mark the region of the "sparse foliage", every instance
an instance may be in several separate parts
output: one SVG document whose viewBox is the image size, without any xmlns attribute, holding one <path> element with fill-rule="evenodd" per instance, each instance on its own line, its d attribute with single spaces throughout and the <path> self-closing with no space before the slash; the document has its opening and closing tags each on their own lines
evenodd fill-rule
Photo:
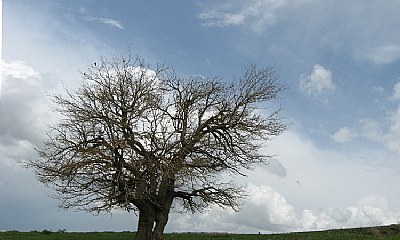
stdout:
<svg viewBox="0 0 400 240">
<path fill-rule="evenodd" d="M 163 239 L 163 233 L 174 200 L 191 212 L 200 211 L 211 204 L 237 209 L 239 200 L 243 195 L 242 189 L 223 177 L 226 173 L 244 175 L 244 170 L 249 169 L 257 163 L 266 163 L 270 157 L 259 152 L 259 148 L 273 136 L 280 134 L 287 128 L 278 115 L 279 110 L 271 112 L 266 116 L 257 111 L 261 103 L 275 99 L 284 88 L 279 84 L 272 68 L 259 69 L 251 64 L 242 77 L 231 82 L 226 82 L 219 78 L 210 79 L 199 76 L 183 79 L 176 76 L 175 72 L 161 64 L 151 67 L 139 57 L 127 57 L 103 59 L 99 63 L 91 65 L 83 75 L 84 82 L 78 90 L 54 97 L 55 111 L 63 115 L 62 120 L 49 131 L 47 140 L 37 150 L 41 158 L 28 164 L 35 169 L 39 181 L 55 189 L 63 208 L 77 208 L 92 212 L 108 212 L 117 207 L 139 212 L 138 232 L 135 239 Z"/>
</svg>

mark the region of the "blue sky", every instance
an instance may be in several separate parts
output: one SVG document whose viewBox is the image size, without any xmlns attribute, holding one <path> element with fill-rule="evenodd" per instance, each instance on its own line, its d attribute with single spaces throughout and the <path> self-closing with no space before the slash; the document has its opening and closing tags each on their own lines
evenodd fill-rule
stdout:
<svg viewBox="0 0 400 240">
<path fill-rule="evenodd" d="M 62 86 L 77 87 L 81 80 L 79 73 L 102 56 L 109 57 L 127 53 L 129 49 L 152 62 L 162 61 L 175 68 L 177 73 L 183 77 L 198 74 L 210 77 L 221 76 L 227 81 L 241 74 L 248 63 L 256 63 L 261 66 L 274 66 L 281 81 L 290 86 L 270 108 L 282 106 L 282 115 L 291 126 L 286 133 L 272 141 L 264 151 L 278 155 L 268 166 L 257 166 L 247 179 L 236 179 L 246 183 L 251 194 L 239 214 L 212 207 L 207 212 L 195 215 L 174 213 L 166 231 L 216 231 L 255 232 L 296 231 L 400 223 L 400 193 L 397 189 L 400 177 L 400 54 L 399 1 L 320 1 L 306 0 L 198 1 L 55 1 L 3 0 L 2 76 L 0 86 L 0 230 L 66 229 L 71 231 L 132 230 L 136 228 L 136 216 L 117 211 L 111 216 L 93 216 L 87 213 L 59 211 L 55 201 L 46 196 L 52 192 L 39 184 L 31 172 L 20 167 L 16 160 L 35 158 L 34 146 L 43 140 L 47 127 L 56 117 L 49 110 L 49 95 L 62 91 Z"/>
</svg>

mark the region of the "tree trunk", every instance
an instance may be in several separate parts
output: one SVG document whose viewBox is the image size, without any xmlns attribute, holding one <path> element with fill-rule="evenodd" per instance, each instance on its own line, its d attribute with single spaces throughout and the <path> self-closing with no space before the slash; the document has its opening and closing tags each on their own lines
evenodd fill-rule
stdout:
<svg viewBox="0 0 400 240">
<path fill-rule="evenodd" d="M 153 236 L 152 240 L 164 240 L 164 236 L 163 235 L 165 227 L 168 221 L 169 211 L 169 209 L 163 209 L 159 211 L 158 210 L 156 217 L 156 224 L 153 232 Z"/>
<path fill-rule="evenodd" d="M 169 214 L 172 204 L 174 197 L 174 181 L 168 178 L 163 181 L 160 187 L 156 202 L 158 202 L 156 206 L 154 202 L 147 201 L 143 201 L 136 204 L 139 210 L 139 217 L 138 228 L 135 240 L 164 240 L 164 233 L 165 227 L 168 221 Z"/>
<path fill-rule="evenodd" d="M 153 233 L 153 239 L 151 240 L 164 240 L 163 234 L 167 223 L 169 218 L 169 214 L 174 197 L 174 185 L 170 183 L 170 186 L 166 187 L 164 192 L 159 197 L 160 201 L 162 199 L 163 203 L 161 207 L 157 209 L 155 219 L 156 224 Z"/>
<path fill-rule="evenodd" d="M 152 240 L 154 221 L 155 223 L 155 211 L 154 207 L 150 206 L 146 206 L 140 209 L 139 210 L 139 216 L 138 227 L 136 235 L 134 239 L 135 240 Z"/>
</svg>

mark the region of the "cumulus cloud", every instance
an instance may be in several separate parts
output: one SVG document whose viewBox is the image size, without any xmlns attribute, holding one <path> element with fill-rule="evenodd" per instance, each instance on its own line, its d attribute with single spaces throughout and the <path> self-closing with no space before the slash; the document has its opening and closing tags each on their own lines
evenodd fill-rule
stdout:
<svg viewBox="0 0 400 240">
<path fill-rule="evenodd" d="M 221 209 L 215 206 L 210 207 L 205 214 L 185 215 L 173 215 L 169 224 L 170 229 L 186 231 L 220 231 L 253 233 L 262 232 L 276 232 L 303 231 L 378 225 L 395 223 L 400 221 L 400 213 L 392 210 L 385 196 L 375 195 L 373 184 L 369 192 L 364 192 L 354 180 L 354 175 L 358 176 L 358 180 L 364 186 L 369 181 L 374 181 L 378 186 L 389 179 L 377 179 L 364 171 L 360 165 L 354 163 L 356 156 L 341 155 L 337 153 L 318 149 L 312 142 L 292 131 L 288 131 L 270 144 L 269 150 L 278 154 L 279 163 L 285 168 L 285 178 L 277 179 L 267 173 L 274 173 L 265 168 L 257 169 L 249 175 L 247 191 L 248 196 L 238 213 L 227 209 Z M 375 124 L 372 120 L 366 119 L 363 124 L 372 126 Z M 348 199 L 355 199 L 343 205 L 343 195 Z M 301 181 L 301 185 L 294 183 L 297 178 Z M 305 196 L 311 196 L 305 200 L 300 200 Z M 326 162 L 334 163 L 326 166 Z M 316 197 L 315 192 L 320 193 Z M 341 179 L 337 178 L 340 173 Z"/>
<path fill-rule="evenodd" d="M 353 140 L 357 135 L 356 133 L 353 129 L 346 127 L 342 127 L 336 132 L 332 135 L 332 139 L 336 142 L 340 143 L 349 142 Z"/>
<path fill-rule="evenodd" d="M 277 159 L 271 159 L 265 167 L 268 172 L 274 175 L 281 177 L 286 177 L 287 173 L 287 171 L 283 164 Z"/>
<path fill-rule="evenodd" d="M 368 196 L 359 200 L 354 206 L 344 207 L 335 207 L 312 209 L 297 209 L 287 201 L 285 197 L 277 191 L 266 185 L 256 186 L 250 184 L 247 189 L 250 196 L 239 212 L 234 212 L 230 210 L 224 210 L 214 206 L 210 207 L 207 212 L 201 215 L 188 215 L 172 217 L 170 223 L 175 229 L 189 229 L 192 231 L 204 231 L 205 228 L 209 231 L 220 231 L 243 232 L 251 233 L 258 232 L 279 232 L 296 231 L 319 230 L 334 228 L 340 228 L 391 224 L 400 221 L 400 213 L 390 212 L 387 201 L 384 197 L 376 195 Z"/>
<path fill-rule="evenodd" d="M 374 48 L 366 55 L 367 59 L 377 64 L 389 64 L 400 59 L 400 46 L 398 45 L 391 44 L 389 45 L 385 45 L 378 47 Z"/>
<path fill-rule="evenodd" d="M 194 231 L 204 231 L 205 228 L 209 231 L 251 232 L 266 231 L 290 231 L 292 227 L 296 225 L 296 215 L 294 207 L 287 203 L 286 199 L 279 193 L 267 186 L 257 186 L 250 184 L 247 188 L 249 195 L 249 197 L 246 202 L 241 208 L 239 212 L 234 212 L 233 210 L 225 209 L 225 210 L 215 206 L 210 207 L 207 212 L 199 216 L 193 215 L 185 216 L 184 228 L 191 229 Z M 176 218 L 171 218 L 170 224 L 179 229 L 179 225 L 182 224 L 178 217 Z"/>
<path fill-rule="evenodd" d="M 313 66 L 313 69 L 310 75 L 302 75 L 300 78 L 300 89 L 304 91 L 307 91 L 310 96 L 315 96 L 317 97 L 322 95 L 328 92 L 333 91 L 335 90 L 335 86 L 332 81 L 332 75 L 331 71 L 322 66 L 318 64 L 317 64 Z"/>
<path fill-rule="evenodd" d="M 307 223 L 306 225 L 302 223 L 299 225 L 302 230 L 318 229 L 319 230 L 335 228 L 344 228 L 364 226 L 383 225 L 397 223 L 400 219 L 400 213 L 394 213 L 374 203 L 370 204 L 361 204 L 359 203 L 355 206 L 340 208 L 331 208 L 315 210 L 314 211 L 305 209 L 299 219 L 305 223 Z M 386 201 L 384 198 L 379 196 L 377 197 Z M 363 202 L 364 198 L 359 201 Z M 373 197 L 365 197 L 367 199 Z"/>
<path fill-rule="evenodd" d="M 369 157 L 366 157 L 365 162 L 372 166 L 377 167 L 382 170 L 381 168 L 390 169 L 396 172 L 399 172 L 398 163 L 398 159 L 400 155 L 400 106 L 395 109 L 388 111 L 387 115 L 383 116 L 384 122 L 369 118 L 363 118 L 359 120 L 357 124 L 351 127 L 342 127 L 331 135 L 331 139 L 339 143 L 348 143 L 357 139 L 357 142 L 366 141 L 364 144 L 371 144 L 371 148 L 363 150 L 366 151 L 374 149 L 379 152 L 374 153 L 370 152 L 368 153 Z M 397 89 L 395 86 L 393 94 L 389 99 L 396 99 Z"/>
<path fill-rule="evenodd" d="M 23 79 L 31 78 L 40 79 L 41 77 L 40 73 L 38 72 L 34 69 L 26 64 L 25 62 L 17 60 L 9 62 L 4 62 L 6 61 L 2 60 L 2 77 L 6 77 L 10 76 L 14 78 L 18 78 Z"/>
<path fill-rule="evenodd" d="M 369 118 L 365 118 L 359 119 L 358 123 L 351 127 L 343 127 L 332 134 L 331 138 L 336 142 L 347 143 L 357 139 L 357 143 L 364 141 L 363 144 L 371 144 L 369 150 L 365 149 L 366 152 L 375 148 L 376 153 L 368 152 L 368 154 L 364 153 L 364 162 L 378 170 L 389 169 L 394 172 L 399 172 L 398 161 L 400 154 L 400 107 L 392 109 L 386 108 L 386 112 L 380 120 Z M 400 83 L 396 83 L 393 88 L 392 93 L 386 98 L 389 100 L 398 102 L 400 99 Z M 368 157 L 365 155 L 371 155 Z"/>
<path fill-rule="evenodd" d="M 398 108 L 391 116 L 390 118 L 391 122 L 390 128 L 388 132 L 385 137 L 387 138 L 385 139 L 388 147 L 392 150 L 396 152 L 400 153 L 400 108 Z"/>
<path fill-rule="evenodd" d="M 373 86 L 372 90 L 375 92 L 380 93 L 382 93 L 386 90 L 381 86 Z"/>
<path fill-rule="evenodd" d="M 397 109 L 390 114 L 390 126 L 388 131 L 385 135 L 385 141 L 388 148 L 395 152 L 400 153 L 400 107 L 397 108 Z M 390 99 L 395 100 L 400 100 L 400 83 L 396 83 L 393 88 L 393 92 L 391 97 L 390 98 Z"/>
<path fill-rule="evenodd" d="M 384 197 L 377 195 L 371 195 L 359 200 L 356 207 L 348 208 L 351 210 L 354 217 L 356 221 L 364 225 L 384 225 L 388 224 L 397 223 L 400 221 L 400 214 L 391 212 L 388 205 L 387 201 Z"/>
<path fill-rule="evenodd" d="M 1 66 L 1 76 L 2 74 L 0 81 L 0 97 L 3 91 L 12 91 L 16 90 L 9 87 L 9 85 L 6 89 L 4 86 L 6 80 L 7 82 L 7 78 L 11 78 L 25 80 L 29 78 L 31 80 L 26 83 L 32 86 L 36 84 L 41 78 L 41 77 L 40 73 L 35 70 L 22 61 L 16 60 L 17 61 L 6 62 L 2 59 Z"/>
<path fill-rule="evenodd" d="M 46 119 L 49 115 L 48 106 L 47 91 L 44 85 L 41 74 L 30 66 L 21 61 L 3 62 L 2 67 L 2 93 L 0 97 L 0 132 L 0 142 L 14 142 L 18 145 L 20 141 L 28 141 L 34 145 L 41 139 L 45 132 L 46 124 Z"/>
<path fill-rule="evenodd" d="M 395 84 L 393 88 L 393 92 L 391 98 L 393 100 L 400 100 L 400 82 L 399 82 Z"/>
<path fill-rule="evenodd" d="M 366 139 L 372 141 L 379 142 L 383 142 L 384 138 L 384 133 L 382 125 L 378 122 L 372 119 L 364 118 L 366 119 L 361 119 L 359 120 L 360 128 L 360 135 L 364 137 Z"/>
<path fill-rule="evenodd" d="M 371 141 L 379 143 L 384 143 L 388 133 L 385 133 L 382 124 L 375 120 L 367 118 L 362 118 L 364 119 L 360 119 L 357 125 L 353 127 L 342 127 L 338 130 L 332 134 L 331 139 L 339 143 L 347 143 L 352 141 L 357 138 Z"/>
<path fill-rule="evenodd" d="M 249 24 L 253 31 L 259 32 L 268 26 L 274 25 L 278 22 L 279 14 L 284 8 L 288 6 L 289 1 L 283 0 L 260 0 L 256 1 L 239 1 L 220 4 L 206 7 L 202 13 L 200 13 L 199 18 L 205 21 L 201 24 L 204 26 L 211 27 L 218 27 L 235 26 Z"/>
<path fill-rule="evenodd" d="M 104 24 L 121 29 L 124 29 L 123 25 L 118 21 L 113 19 L 105 18 L 91 17 L 87 17 L 86 19 L 93 22 L 96 22 Z"/>
</svg>

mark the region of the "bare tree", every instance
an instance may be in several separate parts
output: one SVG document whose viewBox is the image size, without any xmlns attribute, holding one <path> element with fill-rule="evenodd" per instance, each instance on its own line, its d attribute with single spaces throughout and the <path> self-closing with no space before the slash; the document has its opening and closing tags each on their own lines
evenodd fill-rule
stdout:
<svg viewBox="0 0 400 240">
<path fill-rule="evenodd" d="M 138 212 L 139 217 L 136 240 L 163 239 L 163 234 L 173 202 L 181 203 L 184 209 L 195 212 L 211 204 L 238 209 L 238 200 L 244 195 L 242 189 L 227 180 L 229 175 L 242 175 L 256 163 L 267 163 L 270 157 L 259 152 L 260 147 L 287 128 L 278 115 L 279 110 L 264 114 L 257 110 L 263 102 L 275 99 L 285 87 L 279 84 L 272 68 L 258 69 L 251 64 L 241 78 L 226 82 L 219 78 L 210 79 L 199 76 L 184 79 L 177 77 L 173 71 L 161 64 L 152 67 L 139 57 L 128 56 L 102 60 L 96 64 L 91 65 L 83 75 L 84 82 L 76 91 L 54 96 L 55 110 L 63 116 L 60 122 L 51 128 L 46 141 L 37 148 L 40 158 L 27 164 L 35 170 L 39 181 L 53 188 L 63 208 L 76 208 L 96 213 L 111 212 L 115 207 Z"/>
</svg>

